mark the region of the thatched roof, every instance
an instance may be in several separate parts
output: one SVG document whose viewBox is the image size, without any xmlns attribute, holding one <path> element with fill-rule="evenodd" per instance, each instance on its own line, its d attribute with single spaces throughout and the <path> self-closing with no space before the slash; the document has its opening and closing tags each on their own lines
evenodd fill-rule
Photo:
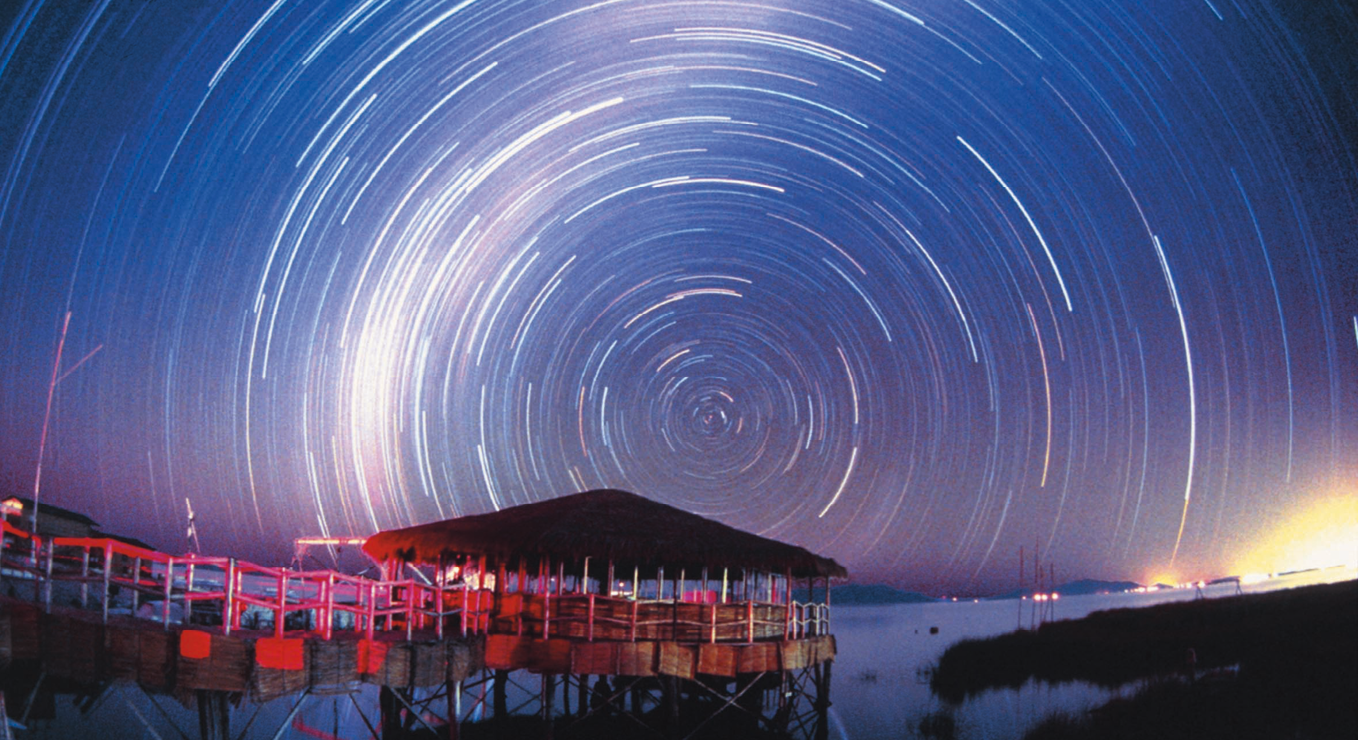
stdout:
<svg viewBox="0 0 1358 740">
<path fill-rule="evenodd" d="M 379 533 L 369 538 L 362 549 L 374 559 L 435 562 L 443 555 L 487 555 L 501 563 L 546 555 L 555 560 L 579 560 L 586 556 L 611 559 L 620 564 L 745 568 L 781 573 L 789 567 L 795 576 L 847 576 L 845 569 L 834 561 L 793 545 L 758 536 L 625 491 L 607 489 L 585 492 L 480 515 L 468 516 Z"/>
<path fill-rule="evenodd" d="M 98 526 L 98 523 L 86 515 L 48 503 L 36 503 L 36 510 L 40 518 L 47 517 L 54 517 L 64 519 L 81 524 L 93 526 Z M 35 508 L 35 502 L 31 499 L 19 496 L 10 496 L 3 499 L 5 501 L 17 501 L 21 506 L 25 517 L 30 518 Z"/>
</svg>

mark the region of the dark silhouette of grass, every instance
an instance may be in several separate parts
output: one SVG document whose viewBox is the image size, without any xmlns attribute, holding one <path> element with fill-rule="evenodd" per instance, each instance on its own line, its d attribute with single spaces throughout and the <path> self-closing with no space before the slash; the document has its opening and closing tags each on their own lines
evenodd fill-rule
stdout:
<svg viewBox="0 0 1358 740">
<path fill-rule="evenodd" d="M 953 703 L 990 688 L 1021 686 L 1029 677 L 1050 682 L 1081 680 L 1110 687 L 1153 678 L 1133 699 L 1115 701 L 1084 718 L 1054 717 L 1035 728 L 1030 738 L 1158 737 L 1231 738 L 1249 737 L 1358 737 L 1353 697 L 1358 695 L 1358 581 L 1268 593 L 1099 612 L 1080 620 L 1049 623 L 1039 629 L 955 644 L 944 653 L 931 683 L 936 694 Z M 1190 671 L 1189 650 L 1197 661 Z M 1235 672 L 1213 670 L 1239 666 Z"/>
<path fill-rule="evenodd" d="M 937 740 L 953 740 L 956 736 L 956 720 L 949 711 L 937 711 L 924 716 L 919 722 L 917 729 L 922 737 Z"/>
<path fill-rule="evenodd" d="M 1318 694 L 1242 675 L 1228 680 L 1191 682 L 1176 680 L 1150 682 L 1132 698 L 1112 702 L 1084 716 L 1053 715 L 1024 736 L 1026 740 L 1126 740 L 1148 738 L 1163 740 L 1273 740 L 1279 738 L 1305 738 L 1319 740 L 1352 739 L 1358 731 L 1353 704 L 1353 683 L 1344 692 L 1329 691 Z"/>
</svg>

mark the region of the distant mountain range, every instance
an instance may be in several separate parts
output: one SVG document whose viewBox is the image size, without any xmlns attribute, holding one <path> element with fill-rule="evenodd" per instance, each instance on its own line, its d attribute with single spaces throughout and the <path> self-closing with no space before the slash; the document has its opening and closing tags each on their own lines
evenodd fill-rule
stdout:
<svg viewBox="0 0 1358 740">
<path fill-rule="evenodd" d="M 1129 581 L 1109 581 L 1090 579 L 1081 579 L 1057 586 L 1055 589 L 1043 589 L 1048 592 L 1053 591 L 1063 596 L 1071 596 L 1104 593 L 1120 593 L 1140 588 L 1141 584 Z M 1022 596 L 1031 596 L 1034 592 L 1033 588 L 1017 589 L 988 597 L 993 600 L 1013 599 Z"/>
<path fill-rule="evenodd" d="M 945 600 L 912 591 L 906 591 L 882 584 L 845 584 L 832 587 L 832 603 L 837 606 L 904 604 L 915 603 L 931 603 Z M 1063 596 L 1072 596 L 1105 593 L 1120 593 L 1140 588 L 1141 584 L 1129 581 L 1111 581 L 1091 579 L 1081 579 L 1057 586 L 1054 590 Z M 1033 588 L 1014 590 L 981 598 L 992 600 L 1012 599 L 1032 595 Z M 803 588 L 793 590 L 793 598 L 798 601 L 807 601 L 807 591 Z M 815 593 L 818 600 L 823 598 L 823 591 L 818 588 Z"/>
<path fill-rule="evenodd" d="M 928 603 L 940 600 L 917 592 L 905 591 L 881 584 L 846 584 L 833 587 L 831 601 L 834 606 L 873 605 L 913 603 Z M 796 589 L 793 598 L 800 601 L 806 600 L 806 589 Z M 823 591 L 816 589 L 817 599 L 822 597 Z"/>
</svg>

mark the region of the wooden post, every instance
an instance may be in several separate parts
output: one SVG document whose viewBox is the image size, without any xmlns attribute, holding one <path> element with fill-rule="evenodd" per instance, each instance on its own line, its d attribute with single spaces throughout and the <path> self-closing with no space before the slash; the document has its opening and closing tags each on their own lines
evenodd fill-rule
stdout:
<svg viewBox="0 0 1358 740">
<path fill-rule="evenodd" d="M 827 574 L 825 578 L 825 622 L 822 634 L 829 634 L 831 630 L 830 616 L 831 604 L 831 576 Z"/>
<path fill-rule="evenodd" d="M 460 740 L 461 700 L 461 681 L 446 681 L 446 710 L 448 718 L 447 729 L 447 740 Z"/>
<path fill-rule="evenodd" d="M 724 604 L 727 603 L 728 575 L 728 568 L 723 567 L 721 593 L 719 601 Z"/>
<path fill-rule="evenodd" d="M 679 688 L 679 678 L 674 676 L 661 676 L 660 681 L 664 710 L 662 714 L 667 738 L 676 738 L 680 737 L 679 719 L 680 721 Z"/>
<path fill-rule="evenodd" d="M 277 579 L 277 596 L 278 604 L 276 610 L 274 631 L 276 639 L 284 637 L 284 625 L 286 610 L 287 584 L 288 577 L 285 570 L 279 569 Z"/>
<path fill-rule="evenodd" d="M 406 638 L 407 642 L 412 640 L 418 598 L 419 588 L 415 580 L 411 577 L 405 589 L 406 607 Z"/>
<path fill-rule="evenodd" d="M 233 577 L 235 599 L 239 600 L 241 592 L 244 590 L 244 569 L 236 566 Z M 233 608 L 232 613 L 234 624 L 234 628 L 239 629 L 241 626 L 244 610 L 238 602 Z"/>
<path fill-rule="evenodd" d="M 562 713 L 563 717 L 570 717 L 572 714 L 571 708 L 570 687 L 570 672 L 561 675 L 561 681 Z"/>
<path fill-rule="evenodd" d="M 370 641 L 374 639 L 375 629 L 375 605 L 377 585 L 377 581 L 367 581 L 367 597 L 365 607 L 365 637 Z"/>
<path fill-rule="evenodd" d="M 584 557 L 582 581 L 581 584 L 580 593 L 589 593 L 589 570 L 590 556 Z"/>
<path fill-rule="evenodd" d="M 165 582 L 163 591 L 164 599 L 162 608 L 163 626 L 167 632 L 169 629 L 171 600 L 172 594 L 174 558 L 172 556 L 167 559 L 166 564 Z M 186 607 L 188 603 L 186 599 Z"/>
<path fill-rule="evenodd" d="M 398 740 L 405 736 L 402 725 L 401 718 L 402 703 L 392 687 L 382 686 L 379 692 L 379 707 L 380 717 L 379 726 L 382 740 Z"/>
<path fill-rule="evenodd" d="M 542 594 L 543 606 L 542 640 L 549 639 L 550 635 L 552 596 L 550 588 L 544 590 Z"/>
<path fill-rule="evenodd" d="M 107 623 L 109 611 L 112 546 L 111 541 L 106 541 L 104 550 L 103 571 L 103 605 L 102 614 L 103 622 Z"/>
<path fill-rule="evenodd" d="M 52 576 L 55 545 L 54 539 L 49 538 L 47 542 L 46 557 L 44 570 L 43 589 L 43 597 L 45 612 L 51 614 Z"/>
<path fill-rule="evenodd" d="M 335 572 L 329 572 L 323 587 L 324 591 L 323 600 L 324 605 L 319 620 L 323 639 L 328 640 L 332 639 L 333 633 L 333 623 L 335 576 Z"/>
<path fill-rule="evenodd" d="M 553 734 L 553 721 L 554 675 L 550 673 L 543 673 L 540 701 L 541 705 L 541 717 L 543 724 L 543 740 L 552 740 Z"/>
<path fill-rule="evenodd" d="M 815 736 L 816 740 L 828 740 L 828 709 L 831 703 L 829 698 L 831 679 L 831 672 L 832 660 L 828 660 L 821 663 L 815 670 L 813 677 L 818 676 L 819 680 L 815 680 L 817 695 L 813 705 L 817 715 L 817 719 Z"/>
<path fill-rule="evenodd" d="M 465 580 L 458 589 L 458 597 L 460 600 L 460 627 L 461 635 L 464 639 L 468 633 L 468 614 L 470 606 L 470 601 L 467 587 Z"/>
<path fill-rule="evenodd" d="M 82 546 L 82 563 L 80 592 L 81 606 L 82 609 L 87 608 L 89 564 L 90 556 L 89 545 Z"/>
<path fill-rule="evenodd" d="M 224 575 L 223 631 L 225 635 L 230 635 L 234 625 L 235 613 L 234 605 L 235 593 L 235 559 L 229 557 Z M 105 582 L 107 587 L 107 577 Z"/>
<path fill-rule="evenodd" d="M 42 538 L 36 534 L 36 529 L 30 539 L 29 557 L 30 567 L 34 574 L 33 589 L 33 595 L 34 601 L 41 601 L 41 585 L 43 580 L 40 576 L 40 560 L 42 544 Z M 34 527 L 36 528 L 36 512 L 33 522 Z"/>
<path fill-rule="evenodd" d="M 228 693 L 223 691 L 203 690 L 195 690 L 195 696 L 197 707 L 201 740 L 230 740 L 230 710 L 228 704 Z"/>
<path fill-rule="evenodd" d="M 595 608 L 595 599 L 596 595 L 590 592 L 587 596 L 588 607 L 587 608 L 587 641 L 593 642 L 594 638 Z"/>
<path fill-rule="evenodd" d="M 441 552 L 437 559 L 435 578 L 435 592 L 433 606 L 436 637 L 439 641 L 443 640 L 444 633 L 443 629 L 444 617 L 446 576 L 445 575 L 444 557 Z"/>
<path fill-rule="evenodd" d="M 498 726 L 503 726 L 508 714 L 506 688 L 508 677 L 508 671 L 504 670 L 494 670 L 492 706 L 495 720 Z"/>
<path fill-rule="evenodd" d="M 737 706 L 744 710 L 744 714 L 740 716 L 740 722 L 747 728 L 746 732 L 752 735 L 758 732 L 761 718 L 763 720 L 763 693 L 757 689 L 757 684 L 764 675 L 761 671 L 757 673 L 737 673 L 734 685 L 738 695 L 735 700 Z"/>
<path fill-rule="evenodd" d="M 785 568 L 784 598 L 785 606 L 785 640 L 789 640 L 793 639 L 793 615 L 794 603 L 792 597 L 792 590 L 793 582 L 792 573 L 790 568 Z"/>
<path fill-rule="evenodd" d="M 608 587 L 602 592 L 607 596 L 611 598 L 613 595 L 615 576 L 615 568 L 614 563 L 611 558 L 608 564 L 607 573 Z"/>
<path fill-rule="evenodd" d="M 754 602 L 746 600 L 747 612 L 747 642 L 753 643 L 755 639 L 754 608 Z"/>
<path fill-rule="evenodd" d="M 10 728 L 4 692 L 0 689 L 0 740 L 13 740 L 13 735 Z"/>
<path fill-rule="evenodd" d="M 141 557 L 137 556 L 134 560 L 134 567 L 132 573 L 132 601 L 131 612 L 134 617 L 137 615 L 140 597 L 140 586 L 141 576 L 140 578 L 142 561 Z"/>
<path fill-rule="evenodd" d="M 789 727 L 789 695 L 788 686 L 790 677 L 788 670 L 780 670 L 779 675 L 779 687 L 777 693 L 777 708 L 773 725 L 774 731 L 781 734 L 787 734 Z"/>
<path fill-rule="evenodd" d="M 493 604 L 483 606 L 482 601 L 485 584 L 485 577 L 487 569 L 487 556 L 483 554 L 479 556 L 476 581 L 475 616 L 474 632 L 479 633 L 489 630 L 489 616 L 484 617 L 488 620 L 484 631 L 481 625 L 484 611 L 489 612 Z"/>
<path fill-rule="evenodd" d="M 4 548 L 4 541 L 3 532 L 0 530 L 0 564 L 3 564 L 5 546 Z M 3 584 L 3 568 L 0 568 L 0 584 Z M 0 690 L 0 705 L 3 705 L 3 692 Z M 0 706 L 1 710 L 4 706 Z M 0 517 L 1 520 L 4 517 Z"/>
</svg>

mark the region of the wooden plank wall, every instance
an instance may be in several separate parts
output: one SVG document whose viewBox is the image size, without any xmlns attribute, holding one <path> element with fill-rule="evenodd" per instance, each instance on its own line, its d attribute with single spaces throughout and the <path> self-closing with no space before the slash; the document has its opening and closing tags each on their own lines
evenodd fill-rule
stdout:
<svg viewBox="0 0 1358 740">
<path fill-rule="evenodd" d="M 17 661 L 39 661 L 52 676 L 91 683 L 107 680 L 135 681 L 151 691 L 178 693 L 205 690 L 248 693 L 257 701 L 266 701 L 307 689 L 320 693 L 344 692 L 360 681 L 398 688 L 427 687 L 469 678 L 484 667 L 542 673 L 635 676 L 665 675 L 691 679 L 701 674 L 730 677 L 738 674 L 800 669 L 835 658 L 836 646 L 832 635 L 793 641 L 733 642 L 688 642 L 665 639 L 612 640 L 540 639 L 529 635 L 497 634 L 461 640 L 413 642 L 378 640 L 250 637 L 244 634 L 225 635 L 192 629 L 163 630 L 160 625 L 123 617 L 104 625 L 79 612 L 45 614 L 35 604 L 0 600 L 0 670 Z"/>
<path fill-rule="evenodd" d="M 833 635 L 789 642 L 723 643 L 688 644 L 671 641 L 601 641 L 587 642 L 563 639 L 543 640 L 528 636 L 493 634 L 486 638 L 485 667 L 506 670 L 525 669 L 535 673 L 640 676 L 668 675 L 691 679 L 699 674 L 732 677 L 739 673 L 752 673 L 805 668 L 835 658 L 836 646 Z"/>
</svg>

